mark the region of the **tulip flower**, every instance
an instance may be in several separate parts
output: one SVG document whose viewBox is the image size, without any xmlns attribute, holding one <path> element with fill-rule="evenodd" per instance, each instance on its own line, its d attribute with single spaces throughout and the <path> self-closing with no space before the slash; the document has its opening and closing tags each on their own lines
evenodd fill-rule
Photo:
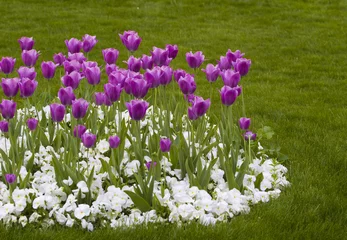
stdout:
<svg viewBox="0 0 347 240">
<path fill-rule="evenodd" d="M 94 95 L 94 101 L 97 106 L 100 106 L 104 104 L 105 98 L 106 97 L 104 92 L 95 92 Z"/>
<path fill-rule="evenodd" d="M 171 147 L 171 140 L 168 138 L 161 138 L 160 141 L 160 148 L 162 152 L 169 152 Z"/>
<path fill-rule="evenodd" d="M 4 133 L 7 133 L 9 129 L 9 125 L 8 121 L 4 120 L 3 120 L 1 121 L 0 122 L 0 131 Z"/>
<path fill-rule="evenodd" d="M 71 73 L 66 75 L 61 78 L 61 80 L 64 86 L 68 87 L 72 87 L 72 89 L 76 89 L 78 86 L 82 78 L 80 73 L 76 71 L 72 71 Z"/>
<path fill-rule="evenodd" d="M 96 135 L 95 135 L 91 133 L 84 133 L 81 137 L 81 139 L 83 144 L 86 148 L 90 148 L 95 145 L 96 139 Z"/>
<path fill-rule="evenodd" d="M 54 77 L 56 68 L 59 65 L 52 62 L 53 61 L 49 61 L 47 62 L 42 62 L 41 67 L 43 77 L 47 79 L 52 79 Z"/>
<path fill-rule="evenodd" d="M 80 72 L 79 71 L 81 70 L 82 66 L 82 64 L 76 60 L 72 60 L 71 62 L 67 61 L 63 62 L 63 65 L 65 72 L 70 73 L 74 71 Z"/>
<path fill-rule="evenodd" d="M 232 88 L 228 86 L 223 86 L 220 92 L 221 100 L 224 105 L 229 106 L 233 104 L 238 96 L 238 92 L 236 88 Z"/>
<path fill-rule="evenodd" d="M 23 50 L 21 55 L 23 63 L 28 67 L 31 67 L 35 65 L 37 60 L 39 56 L 39 54 L 36 50 L 32 49 L 33 50 Z"/>
<path fill-rule="evenodd" d="M 64 119 L 65 111 L 65 106 L 61 104 L 54 103 L 50 105 L 50 109 L 51 117 L 54 122 L 60 122 Z"/>
<path fill-rule="evenodd" d="M 249 141 L 250 140 L 255 140 L 257 135 L 251 131 L 246 131 L 243 136 L 244 136 L 245 140 Z"/>
<path fill-rule="evenodd" d="M 239 123 L 240 129 L 245 130 L 247 130 L 249 128 L 251 121 L 251 120 L 252 119 L 243 117 L 239 119 Z"/>
<path fill-rule="evenodd" d="M 124 63 L 127 63 L 128 67 L 128 69 L 135 72 L 139 72 L 141 68 L 141 59 L 139 58 L 135 58 L 134 56 L 130 56 L 127 62 Z"/>
<path fill-rule="evenodd" d="M 82 67 L 82 71 L 85 75 L 85 71 L 87 68 L 98 67 L 98 63 L 93 61 L 84 61 L 84 63 L 83 61 L 81 65 Z"/>
<path fill-rule="evenodd" d="M 82 47 L 82 42 L 79 40 L 75 38 L 71 38 L 70 40 L 65 40 L 65 44 L 68 49 L 68 52 L 71 53 L 76 53 L 80 52 L 80 51 Z"/>
<path fill-rule="evenodd" d="M 84 117 L 86 115 L 89 104 L 87 101 L 81 98 L 80 99 L 74 100 L 72 102 L 72 114 L 76 119 L 80 119 Z"/>
<path fill-rule="evenodd" d="M 166 49 L 168 52 L 168 57 L 172 59 L 175 59 L 178 53 L 178 49 L 177 45 L 166 44 L 168 45 L 166 45 Z"/>
<path fill-rule="evenodd" d="M 3 91 L 6 96 L 10 98 L 16 96 L 17 92 L 18 94 L 19 86 L 19 81 L 21 81 L 17 78 L 2 78 L 2 82 L 1 84 Z"/>
<path fill-rule="evenodd" d="M 235 50 L 237 51 L 233 52 L 229 49 L 226 54 L 226 56 L 228 59 L 230 63 L 234 62 L 237 60 L 235 59 L 241 58 L 245 55 L 244 54 L 243 52 L 242 54 L 240 50 Z"/>
<path fill-rule="evenodd" d="M 158 66 L 155 67 L 151 69 L 147 69 L 144 75 L 145 78 L 150 85 L 151 88 L 155 88 L 159 86 L 160 84 L 160 80 L 163 75 L 163 73 L 162 69 Z"/>
<path fill-rule="evenodd" d="M 107 97 L 106 96 L 104 93 L 104 103 L 102 103 L 106 106 L 112 106 L 113 104 L 113 102 Z"/>
<path fill-rule="evenodd" d="M 126 76 L 119 71 L 115 71 L 111 73 L 108 78 L 108 82 L 114 85 L 119 85 L 121 87 L 125 86 L 124 85 L 124 81 L 125 83 Z"/>
<path fill-rule="evenodd" d="M 151 69 L 153 68 L 153 64 L 154 64 L 153 60 L 151 56 L 143 55 L 142 54 L 141 62 L 141 66 L 144 70 Z"/>
<path fill-rule="evenodd" d="M 58 92 L 58 97 L 63 105 L 68 106 L 72 105 L 72 101 L 75 100 L 75 95 L 73 91 L 72 87 L 67 87 L 65 88 L 60 88 L 60 90 Z"/>
<path fill-rule="evenodd" d="M 141 78 L 142 79 L 132 78 L 127 78 L 124 83 L 124 87 L 125 91 L 129 94 L 131 94 L 136 98 L 143 98 L 147 93 L 149 89 L 150 85 L 147 81 Z"/>
<path fill-rule="evenodd" d="M 81 138 L 84 133 L 86 132 L 87 128 L 83 125 L 76 125 L 74 128 L 73 133 L 75 138 L 76 137 Z"/>
<path fill-rule="evenodd" d="M 214 64 L 207 64 L 206 69 L 202 69 L 203 72 L 205 72 L 207 80 L 210 82 L 215 82 L 217 79 L 219 75 L 220 71 L 218 67 L 213 65 Z"/>
<path fill-rule="evenodd" d="M 239 82 L 241 77 L 239 73 L 229 69 L 220 73 L 221 76 L 224 83 L 224 85 L 226 85 L 233 88 L 237 86 Z"/>
<path fill-rule="evenodd" d="M 122 88 L 120 86 L 111 84 L 112 83 L 108 83 L 104 85 L 104 89 L 105 95 L 111 102 L 115 102 L 119 100 L 122 90 Z"/>
<path fill-rule="evenodd" d="M 147 169 L 149 170 L 152 166 L 155 167 L 157 163 L 152 161 L 148 161 L 150 162 L 146 162 L 146 164 L 145 164 Z"/>
<path fill-rule="evenodd" d="M 108 64 L 115 64 L 117 60 L 119 55 L 119 51 L 116 49 L 112 48 L 109 48 L 102 50 L 103 58 L 104 56 L 104 61 Z"/>
<path fill-rule="evenodd" d="M 134 120 L 138 121 L 144 118 L 145 115 L 149 105 L 149 103 L 145 101 L 141 100 L 132 100 L 131 102 L 127 102 L 125 103 L 127 108 L 129 112 L 130 117 Z"/>
<path fill-rule="evenodd" d="M 120 138 L 117 136 L 110 136 L 109 139 L 109 143 L 111 148 L 117 148 L 119 146 L 120 142 Z"/>
<path fill-rule="evenodd" d="M 27 120 L 27 125 L 29 129 L 29 130 L 33 131 L 37 128 L 38 122 L 38 120 L 34 118 L 31 118 Z"/>
<path fill-rule="evenodd" d="M 186 94 L 188 95 L 184 95 L 184 99 L 189 103 L 192 103 L 193 105 L 196 96 L 193 94 Z"/>
<path fill-rule="evenodd" d="M 82 64 L 83 62 L 87 60 L 87 59 L 82 52 L 77 52 L 79 53 L 68 53 L 68 61 L 69 61 L 75 60 Z"/>
<path fill-rule="evenodd" d="M 131 52 L 133 52 L 137 50 L 142 40 L 139 36 L 137 32 L 133 31 L 126 31 L 122 34 L 124 35 L 119 34 L 121 40 L 124 46 Z"/>
<path fill-rule="evenodd" d="M 193 101 L 192 107 L 189 107 L 188 110 L 188 116 L 190 120 L 195 120 L 204 115 L 207 111 L 211 104 L 210 99 L 206 99 L 205 101 L 202 97 L 195 96 L 194 103 Z"/>
<path fill-rule="evenodd" d="M 34 80 L 36 78 L 37 74 L 34 67 L 30 68 L 26 67 L 20 67 L 17 72 L 18 72 L 18 73 L 20 79 L 29 78 L 30 80 Z"/>
<path fill-rule="evenodd" d="M 31 50 L 33 47 L 35 42 L 34 41 L 32 37 L 21 37 L 18 41 L 20 45 L 20 47 L 22 51 L 25 50 Z"/>
<path fill-rule="evenodd" d="M 152 59 L 155 65 L 160 66 L 165 65 L 166 61 L 167 61 L 168 55 L 169 54 L 168 50 L 155 47 L 153 47 L 153 51 L 151 51 L 151 53 Z"/>
<path fill-rule="evenodd" d="M 86 34 L 82 37 L 82 47 L 84 52 L 90 52 L 96 44 L 99 41 L 96 38 L 96 36 L 93 36 Z"/>
<path fill-rule="evenodd" d="M 0 67 L 2 72 L 7 75 L 13 72 L 15 63 L 16 61 L 16 59 L 11 57 L 2 57 L 2 60 L 0 62 Z"/>
<path fill-rule="evenodd" d="M 194 68 L 199 68 L 203 62 L 205 57 L 202 53 L 203 52 L 199 51 L 193 54 L 192 52 L 186 53 L 186 60 L 189 66 L 189 67 Z"/>
<path fill-rule="evenodd" d="M 239 58 L 235 60 L 237 61 L 232 63 L 234 64 L 233 65 L 235 69 L 235 71 L 240 72 L 238 73 L 242 76 L 245 76 L 248 72 L 251 64 L 251 60 L 243 58 Z"/>
<path fill-rule="evenodd" d="M 173 72 L 171 68 L 167 66 L 163 66 L 161 67 L 161 71 L 160 84 L 163 85 L 167 85 L 171 82 L 172 78 Z"/>
<path fill-rule="evenodd" d="M 227 57 L 223 56 L 221 56 L 219 61 L 216 62 L 218 62 L 218 66 L 221 71 L 224 70 L 231 69 L 232 65 L 231 61 L 230 63 Z"/>
<path fill-rule="evenodd" d="M 196 84 L 194 80 L 193 76 L 192 76 L 188 74 L 184 77 L 181 77 L 178 82 L 178 84 L 183 94 L 193 94 L 195 92 L 196 88 Z"/>
<path fill-rule="evenodd" d="M 26 98 L 32 96 L 36 89 L 38 85 L 38 82 L 35 80 L 31 80 L 28 78 L 24 78 L 20 83 L 19 81 L 19 85 L 20 95 L 21 97 Z"/>
<path fill-rule="evenodd" d="M 86 68 L 85 72 L 85 76 L 89 84 L 93 85 L 97 85 L 100 82 L 101 78 L 101 72 L 99 67 L 89 67 L 91 68 Z"/>
<path fill-rule="evenodd" d="M 15 182 L 16 182 L 16 175 L 14 174 L 5 174 L 5 178 L 8 183 L 11 184 Z"/>
<path fill-rule="evenodd" d="M 106 73 L 108 76 L 113 72 L 118 70 L 118 67 L 114 64 L 106 64 L 106 68 L 105 66 Z"/>
<path fill-rule="evenodd" d="M 66 61 L 66 57 L 62 54 L 64 53 L 57 53 L 59 54 L 54 54 L 53 59 L 54 62 L 60 66 L 63 65 L 64 61 Z"/>
<path fill-rule="evenodd" d="M 178 69 L 173 72 L 174 78 L 176 81 L 177 83 L 181 77 L 185 77 L 186 73 L 187 74 L 185 70 L 179 69 Z"/>
</svg>

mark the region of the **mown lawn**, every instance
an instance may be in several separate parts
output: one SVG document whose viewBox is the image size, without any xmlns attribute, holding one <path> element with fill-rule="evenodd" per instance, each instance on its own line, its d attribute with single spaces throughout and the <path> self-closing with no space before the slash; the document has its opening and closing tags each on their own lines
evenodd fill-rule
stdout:
<svg viewBox="0 0 347 240">
<path fill-rule="evenodd" d="M 8 1 L 0 0 L 0 56 L 13 56 L 17 58 L 16 68 L 21 65 L 20 50 L 17 39 L 23 36 L 33 36 L 36 41 L 35 49 L 40 50 L 42 54 L 39 61 L 51 59 L 54 53 L 66 51 L 64 40 L 73 37 L 80 38 L 86 33 L 97 36 L 99 42 L 88 57 L 102 63 L 101 49 L 113 46 L 121 51 L 120 59 L 125 60 L 127 54 L 117 34 L 129 29 L 137 31 L 143 39 L 136 57 L 148 52 L 153 46 L 164 47 L 166 43 L 178 44 L 180 56 L 171 64 L 176 68 L 187 68 L 184 52 L 202 50 L 209 62 L 213 63 L 229 49 L 241 49 L 252 62 L 251 73 L 243 80 L 247 113 L 256 129 L 265 125 L 271 126 L 276 132 L 275 141 L 290 158 L 285 164 L 289 170 L 288 178 L 293 185 L 282 193 L 279 199 L 252 207 L 250 214 L 236 217 L 229 224 L 219 224 L 214 227 L 204 227 L 196 224 L 180 227 L 173 225 L 151 225 L 128 229 L 101 229 L 91 233 L 78 229 L 56 228 L 41 230 L 34 227 L 24 228 L 0 228 L 0 239 L 153 239 L 310 239 L 347 239 L 347 184 L 346 127 L 347 105 L 346 97 L 347 87 L 347 2 L 342 0 L 280 0 L 182 1 L 103 1 Z M 38 91 L 45 91 L 47 83 L 52 85 L 51 94 L 55 95 L 61 83 L 58 79 L 48 83 L 40 76 Z M 198 93 L 208 97 L 208 84 L 201 72 L 198 76 Z M 220 101 L 216 89 L 212 102 Z M 34 102 L 42 101 L 37 93 Z"/>
</svg>

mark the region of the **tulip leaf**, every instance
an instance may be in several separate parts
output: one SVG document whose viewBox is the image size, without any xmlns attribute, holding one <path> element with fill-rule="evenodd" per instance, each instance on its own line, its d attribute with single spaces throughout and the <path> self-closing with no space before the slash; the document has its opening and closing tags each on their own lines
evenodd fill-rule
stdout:
<svg viewBox="0 0 347 240">
<path fill-rule="evenodd" d="M 94 178 L 94 170 L 95 166 L 94 165 L 89 176 L 86 183 L 87 183 L 88 188 L 90 189 L 91 186 Z"/>
<path fill-rule="evenodd" d="M 134 203 L 135 206 L 142 212 L 146 212 L 151 210 L 151 206 L 149 204 L 144 198 L 133 192 L 129 191 L 124 191 L 131 199 Z"/>
</svg>

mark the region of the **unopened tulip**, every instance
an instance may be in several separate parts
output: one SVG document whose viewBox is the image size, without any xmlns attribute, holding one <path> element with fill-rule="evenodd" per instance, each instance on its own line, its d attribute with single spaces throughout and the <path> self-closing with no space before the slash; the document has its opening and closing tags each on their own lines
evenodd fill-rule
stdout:
<svg viewBox="0 0 347 240">
<path fill-rule="evenodd" d="M 220 92 L 221 100 L 224 105 L 229 106 L 233 104 L 238 96 L 238 92 L 236 88 L 232 88 L 228 86 L 223 86 Z"/>
<path fill-rule="evenodd" d="M 84 52 L 90 52 L 96 44 L 99 41 L 96 38 L 96 36 L 93 36 L 86 34 L 82 37 L 82 47 Z"/>
<path fill-rule="evenodd" d="M 86 132 L 87 128 L 83 125 L 76 125 L 74 128 L 73 133 L 75 138 L 76 137 L 81 138 L 84 133 Z"/>
<path fill-rule="evenodd" d="M 210 106 L 211 102 L 210 99 L 206 99 L 205 101 L 202 97 L 195 96 L 194 103 L 193 101 L 192 107 L 189 107 L 188 110 L 188 116 L 190 120 L 195 120 L 204 115 L 207 111 Z"/>
<path fill-rule="evenodd" d="M 247 130 L 249 128 L 251 121 L 251 120 L 252 119 L 243 117 L 239 119 L 239 123 L 240 129 Z"/>
<path fill-rule="evenodd" d="M 52 79 L 54 77 L 56 68 L 58 65 L 52 62 L 53 61 L 49 61 L 47 62 L 42 62 L 41 67 L 43 77 L 47 79 Z"/>
<path fill-rule="evenodd" d="M 218 66 L 221 71 L 224 70 L 231 69 L 232 65 L 231 61 L 230 63 L 227 57 L 223 56 L 221 56 L 219 61 L 218 62 Z"/>
<path fill-rule="evenodd" d="M 103 105 L 105 101 L 105 97 L 106 97 L 104 92 L 95 92 L 94 95 L 94 101 L 97 106 L 99 106 Z"/>
<path fill-rule="evenodd" d="M 61 104 L 54 103 L 50 105 L 50 109 L 51 117 L 54 122 L 60 122 L 64 119 L 65 111 L 65 106 Z"/>
<path fill-rule="evenodd" d="M 175 59 L 178 53 L 178 49 L 177 45 L 166 44 L 168 45 L 166 45 L 166 49 L 168 52 L 168 57 L 172 59 Z"/>
<path fill-rule="evenodd" d="M 196 88 L 196 84 L 193 77 L 191 75 L 187 74 L 186 75 L 186 76 L 180 78 L 178 82 L 178 84 L 183 94 L 193 94 L 195 92 Z"/>
<path fill-rule="evenodd" d="M 91 133 L 84 133 L 81 137 L 81 139 L 83 144 L 86 148 L 90 148 L 95 145 L 96 139 L 96 135 L 95 135 Z"/>
<path fill-rule="evenodd" d="M 3 91 L 6 96 L 10 98 L 15 96 L 18 92 L 19 88 L 19 81 L 21 81 L 17 78 L 3 78 L 1 84 Z"/>
<path fill-rule="evenodd" d="M 0 67 L 2 72 L 7 75 L 8 74 L 12 73 L 14 69 L 14 64 L 15 66 L 16 59 L 11 57 L 2 57 L 2 60 L 0 62 Z"/>
<path fill-rule="evenodd" d="M 8 183 L 11 184 L 15 182 L 16 182 L 16 175 L 14 174 L 5 174 L 5 178 Z"/>
<path fill-rule="evenodd" d="M 133 52 L 137 50 L 140 44 L 142 39 L 139 36 L 137 32 L 133 31 L 126 31 L 122 34 L 124 35 L 120 34 L 119 35 L 121 40 L 124 46 L 131 52 Z"/>
<path fill-rule="evenodd" d="M 115 102 L 119 100 L 121 95 L 122 89 L 120 86 L 111 84 L 112 83 L 108 83 L 104 85 L 104 91 L 106 96 L 111 102 Z"/>
<path fill-rule="evenodd" d="M 31 50 L 33 47 L 35 42 L 34 41 L 32 37 L 21 37 L 18 41 L 20 45 L 22 51 L 25 50 Z"/>
<path fill-rule="evenodd" d="M 86 70 L 84 72 L 86 78 L 89 84 L 93 85 L 97 85 L 100 82 L 101 78 L 101 72 L 99 67 L 89 67 L 91 68 L 86 68 Z"/>
<path fill-rule="evenodd" d="M 251 131 L 246 131 L 243 136 L 244 136 L 245 140 L 255 140 L 257 135 Z"/>
<path fill-rule="evenodd" d="M 233 65 L 235 69 L 235 71 L 239 72 L 241 76 L 245 76 L 248 72 L 251 65 L 251 60 L 243 58 L 240 58 L 236 59 L 236 62 L 233 62 Z"/>
<path fill-rule="evenodd" d="M 213 65 L 214 64 L 207 64 L 206 69 L 202 69 L 203 72 L 205 72 L 207 80 L 210 82 L 215 82 L 217 79 L 219 75 L 220 71 L 218 67 Z"/>
<path fill-rule="evenodd" d="M 104 61 L 108 64 L 115 64 L 117 60 L 119 55 L 119 51 L 117 49 L 111 48 L 106 49 L 102 50 L 103 58 L 104 56 Z"/>
<path fill-rule="evenodd" d="M 26 98 L 32 96 L 36 89 L 38 85 L 38 82 L 36 80 L 32 80 L 28 78 L 23 78 L 19 84 L 20 96 L 24 98 Z"/>
<path fill-rule="evenodd" d="M 75 100 L 75 95 L 73 91 L 72 87 L 67 87 L 65 88 L 60 88 L 60 90 L 58 92 L 58 97 L 63 105 L 68 106 L 72 105 L 72 101 Z"/>
<path fill-rule="evenodd" d="M 76 53 L 80 52 L 80 51 L 82 47 L 82 42 L 79 40 L 75 38 L 71 38 L 70 40 L 65 40 L 66 47 L 68 48 L 68 52 L 71 53 Z"/>
<path fill-rule="evenodd" d="M 110 136 L 109 139 L 109 143 L 111 148 L 117 148 L 119 146 L 120 142 L 120 138 L 117 136 Z"/>
<path fill-rule="evenodd" d="M 84 117 L 86 115 L 89 104 L 87 101 L 81 98 L 80 99 L 74 100 L 72 102 L 72 114 L 76 119 L 80 119 Z"/>
<path fill-rule="evenodd" d="M 23 63 L 28 67 L 33 67 L 36 63 L 37 60 L 39 56 L 39 54 L 36 50 L 32 49 L 33 50 L 23 50 L 21 55 Z"/>
<path fill-rule="evenodd" d="M 243 52 L 242 54 L 240 50 L 235 50 L 237 51 L 233 52 L 229 49 L 226 54 L 226 56 L 228 59 L 230 63 L 234 62 L 237 60 L 235 59 L 241 58 L 245 55 L 244 54 Z"/>
<path fill-rule="evenodd" d="M 9 125 L 8 121 L 5 120 L 1 120 L 0 123 L 0 131 L 4 133 L 7 133 L 9 129 Z"/>
<path fill-rule="evenodd" d="M 127 108 L 129 112 L 130 117 L 134 120 L 138 121 L 144 118 L 145 115 L 149 105 L 149 103 L 145 101 L 141 100 L 132 100 L 131 102 L 127 102 L 125 103 Z"/>
<path fill-rule="evenodd" d="M 169 152 L 171 147 L 171 140 L 168 138 L 161 138 L 160 141 L 160 148 L 162 152 Z"/>
<path fill-rule="evenodd" d="M 193 54 L 192 52 L 186 53 L 186 60 L 189 66 L 189 67 L 194 68 L 199 68 L 203 62 L 205 57 L 204 56 L 201 51 L 199 51 Z"/>
<path fill-rule="evenodd" d="M 29 130 L 33 131 L 37 128 L 38 122 L 38 120 L 34 118 L 31 118 L 27 120 L 27 125 L 29 129 Z"/>
</svg>

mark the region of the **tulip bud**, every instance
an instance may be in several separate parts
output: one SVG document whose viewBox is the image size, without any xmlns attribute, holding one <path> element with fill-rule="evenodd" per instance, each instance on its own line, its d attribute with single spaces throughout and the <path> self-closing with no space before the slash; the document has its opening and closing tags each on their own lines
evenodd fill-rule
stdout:
<svg viewBox="0 0 347 240">
<path fill-rule="evenodd" d="M 60 90 L 58 92 L 58 97 L 63 105 L 68 106 L 72 105 L 72 101 L 75 100 L 75 95 L 72 88 L 71 87 L 67 87 L 65 88 L 60 88 Z"/>
<path fill-rule="evenodd" d="M 87 128 L 83 125 L 76 125 L 74 128 L 73 133 L 75 138 L 76 137 L 81 138 L 84 133 L 86 132 Z"/>
<path fill-rule="evenodd" d="M 87 34 L 85 34 L 82 39 L 83 40 L 82 43 L 82 47 L 84 52 L 90 52 L 96 44 L 98 41 L 97 39 L 96 41 L 96 36 L 91 36 Z"/>
<path fill-rule="evenodd" d="M 34 45 L 34 41 L 32 37 L 28 38 L 30 37 L 21 37 L 18 41 L 20 45 L 22 51 L 25 50 L 30 50 L 32 49 Z"/>
<path fill-rule="evenodd" d="M 4 93 L 6 96 L 10 98 L 16 96 L 17 93 L 19 89 L 19 81 L 21 81 L 17 78 L 15 78 L 7 79 L 3 78 L 2 81 L 1 85 Z"/>
<path fill-rule="evenodd" d="M 36 50 L 32 49 L 33 50 L 23 50 L 21 55 L 23 63 L 28 67 L 31 67 L 35 65 L 37 60 L 39 56 L 39 54 Z"/>
<path fill-rule="evenodd" d="M 80 99 L 72 101 L 72 114 L 76 119 L 80 119 L 84 117 L 86 115 L 87 111 L 89 105 L 87 101 L 81 98 Z"/>
<path fill-rule="evenodd" d="M 142 39 L 139 36 L 137 32 L 133 31 L 126 31 L 122 34 L 124 35 L 119 34 L 121 40 L 124 46 L 131 52 L 133 52 L 137 50 L 140 44 Z"/>
<path fill-rule="evenodd" d="M 112 83 L 108 83 L 104 85 L 104 91 L 106 96 L 111 102 L 115 102 L 119 100 L 122 90 L 122 88 L 116 85 L 110 84 Z"/>
<path fill-rule="evenodd" d="M 1 71 L 5 74 L 9 74 L 13 72 L 15 63 L 16 61 L 16 59 L 11 57 L 2 57 L 2 61 L 1 59 L 0 64 Z"/>
<path fill-rule="evenodd" d="M 141 100 L 132 100 L 131 102 L 127 102 L 125 103 L 127 108 L 129 112 L 130 117 L 134 120 L 138 121 L 144 118 L 145 115 L 149 105 L 149 103 L 145 101 Z"/>
<path fill-rule="evenodd" d="M 50 109 L 51 117 L 54 122 L 60 122 L 64 119 L 65 111 L 65 106 L 61 104 L 54 103 L 50 105 Z"/>
<path fill-rule="evenodd" d="M 199 51 L 193 54 L 192 52 L 186 53 L 186 60 L 189 66 L 189 67 L 194 68 L 199 68 L 203 62 L 205 57 L 202 53 L 203 52 Z"/>
<path fill-rule="evenodd" d="M 8 183 L 11 184 L 15 182 L 16 182 L 16 175 L 14 174 L 5 174 L 5 178 Z"/>
<path fill-rule="evenodd" d="M 117 71 L 118 67 L 114 64 L 106 64 L 106 68 L 105 66 L 106 73 L 108 76 L 113 72 Z"/>
<path fill-rule="evenodd" d="M 195 120 L 204 115 L 207 111 L 211 104 L 210 99 L 205 100 L 201 97 L 195 96 L 194 103 L 193 101 L 192 107 L 189 107 L 188 110 L 188 116 L 190 120 Z"/>
<path fill-rule="evenodd" d="M 119 51 L 116 49 L 112 48 L 109 48 L 102 50 L 103 58 L 104 56 L 104 61 L 108 64 L 115 64 L 117 60 L 119 55 Z"/>
<path fill-rule="evenodd" d="M 110 136 L 109 139 L 109 143 L 111 148 L 117 148 L 119 146 L 120 142 L 120 138 L 117 136 Z"/>
<path fill-rule="evenodd" d="M 154 63 L 151 56 L 143 55 L 142 54 L 141 63 L 141 67 L 145 70 L 154 68 L 153 67 L 153 65 Z"/>
<path fill-rule="evenodd" d="M 244 134 L 244 136 L 245 140 L 249 141 L 250 140 L 255 140 L 256 138 L 256 134 L 250 131 L 246 131 Z"/>
<path fill-rule="evenodd" d="M 128 69 L 135 72 L 139 72 L 141 68 L 141 59 L 139 58 L 135 58 L 134 56 L 130 56 L 127 62 L 124 63 L 127 63 L 128 67 Z"/>
<path fill-rule="evenodd" d="M 160 141 L 160 148 L 162 152 L 169 152 L 171 147 L 171 140 L 168 138 L 161 138 Z"/>
<path fill-rule="evenodd" d="M 101 78 L 101 72 L 99 67 L 89 67 L 91 68 L 86 68 L 85 73 L 85 75 L 89 84 L 93 85 L 97 85 L 100 82 Z"/>
<path fill-rule="evenodd" d="M 224 56 L 221 56 L 220 59 L 220 61 L 218 61 L 218 66 L 221 71 L 224 70 L 231 69 L 232 65 L 231 62 L 229 62 L 228 58 Z"/>
<path fill-rule="evenodd" d="M 178 53 L 178 49 L 177 45 L 172 45 L 168 44 L 166 45 L 166 49 L 168 52 L 168 57 L 172 59 L 175 59 Z"/>
<path fill-rule="evenodd" d="M 237 61 L 232 63 L 234 64 L 233 65 L 235 69 L 235 71 L 240 72 L 238 73 L 242 76 L 245 76 L 248 72 L 251 65 L 251 60 L 243 58 L 239 58 L 235 60 Z"/>
<path fill-rule="evenodd" d="M 71 38 L 70 40 L 65 40 L 66 47 L 68 48 L 68 52 L 71 53 L 76 53 L 80 52 L 80 51 L 82 47 L 82 42 L 75 38 Z"/>
<path fill-rule="evenodd" d="M 43 77 L 47 79 L 52 79 L 54 77 L 57 64 L 55 64 L 51 61 L 47 62 L 42 62 L 41 67 Z"/>
<path fill-rule="evenodd" d="M 149 170 L 151 167 L 155 167 L 157 163 L 152 161 L 150 161 L 145 164 L 147 169 Z"/>
<path fill-rule="evenodd" d="M 9 124 L 6 120 L 2 120 L 1 122 L 0 120 L 0 128 L 1 132 L 6 133 L 8 132 L 9 128 Z"/>
<path fill-rule="evenodd" d="M 94 95 L 94 101 L 97 106 L 100 106 L 104 104 L 105 100 L 105 93 L 101 92 L 95 92 Z"/>
<path fill-rule="evenodd" d="M 239 119 L 239 125 L 241 129 L 246 130 L 249 128 L 251 121 L 251 120 L 252 119 L 243 117 Z"/>
<path fill-rule="evenodd" d="M 27 125 L 29 129 L 29 130 L 33 131 L 37 128 L 38 122 L 38 120 L 34 118 L 31 118 L 27 120 Z"/>
<path fill-rule="evenodd" d="M 91 133 L 84 133 L 81 137 L 81 139 L 83 144 L 86 148 L 90 148 L 95 145 L 96 139 L 96 135 L 95 135 Z"/>
<path fill-rule="evenodd" d="M 235 59 L 242 58 L 244 56 L 243 52 L 242 54 L 240 50 L 235 50 L 237 51 L 233 52 L 229 49 L 226 54 L 226 56 L 228 59 L 230 63 L 234 62 L 237 60 Z"/>
<path fill-rule="evenodd" d="M 210 82 L 215 82 L 217 79 L 219 75 L 220 71 L 218 67 L 213 65 L 214 64 L 207 64 L 206 69 L 202 69 L 203 72 L 205 72 L 207 80 Z"/>
<path fill-rule="evenodd" d="M 220 92 L 221 100 L 224 105 L 228 106 L 232 105 L 235 101 L 238 95 L 238 92 L 236 88 L 232 88 L 228 86 L 223 86 Z"/>
<path fill-rule="evenodd" d="M 239 73 L 229 69 L 227 70 L 225 70 L 222 72 L 220 74 L 224 83 L 224 85 L 226 85 L 233 88 L 237 86 L 239 82 L 241 77 Z"/>
<path fill-rule="evenodd" d="M 16 102 L 12 101 L 13 100 L 8 100 L 4 99 L 0 105 L 0 110 L 3 117 L 3 118 L 8 119 L 12 119 L 14 117 L 16 110 Z"/>
<path fill-rule="evenodd" d="M 178 84 L 183 94 L 193 94 L 195 92 L 196 88 L 196 84 L 192 75 L 186 74 L 186 76 L 179 79 Z"/>
<path fill-rule="evenodd" d="M 19 82 L 19 86 L 20 94 L 21 97 L 26 98 L 32 96 L 36 89 L 38 85 L 38 82 L 35 80 L 31 80 L 27 78 L 23 78 L 21 82 Z"/>
</svg>

